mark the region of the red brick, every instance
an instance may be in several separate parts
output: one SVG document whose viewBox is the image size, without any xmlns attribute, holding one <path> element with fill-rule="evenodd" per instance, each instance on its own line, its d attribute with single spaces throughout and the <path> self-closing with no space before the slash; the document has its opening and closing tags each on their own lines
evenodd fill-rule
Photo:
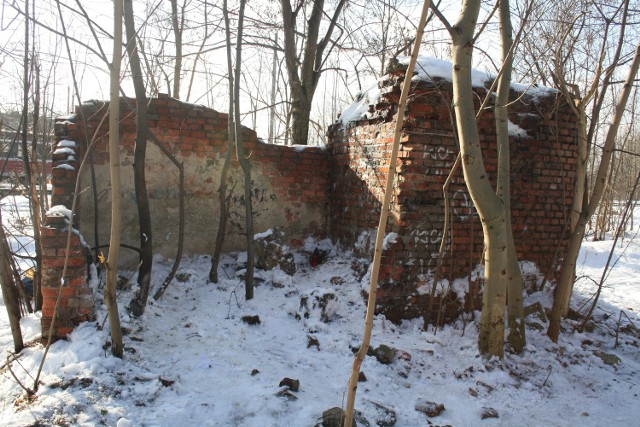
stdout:
<svg viewBox="0 0 640 427">
<path fill-rule="evenodd" d="M 84 277 L 75 277 L 77 278 L 72 278 L 68 279 L 66 285 L 70 287 L 81 287 L 85 285 L 86 285 L 86 281 Z"/>
<path fill-rule="evenodd" d="M 59 295 L 63 298 L 71 297 L 76 295 L 76 290 L 72 287 L 64 286 L 60 288 L 47 288 L 43 287 L 42 289 L 43 297 L 53 298 L 56 299 Z"/>
<path fill-rule="evenodd" d="M 55 332 L 55 336 L 60 337 L 65 337 L 72 332 L 73 332 L 74 328 L 70 327 L 58 327 Z"/>
</svg>

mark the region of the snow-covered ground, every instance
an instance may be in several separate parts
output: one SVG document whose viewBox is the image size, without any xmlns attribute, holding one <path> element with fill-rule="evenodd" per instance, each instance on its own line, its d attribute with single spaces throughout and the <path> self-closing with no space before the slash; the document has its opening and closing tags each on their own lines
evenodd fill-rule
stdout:
<svg viewBox="0 0 640 427">
<path fill-rule="evenodd" d="M 237 276 L 238 260 L 243 254 L 229 254 L 222 259 L 219 285 L 207 284 L 210 258 L 206 256 L 184 259 L 179 274 L 160 301 L 151 300 L 142 319 L 128 318 L 124 307 L 131 297 L 131 289 L 119 293 L 126 352 L 123 360 L 112 357 L 106 344 L 109 340 L 100 289 L 97 294 L 99 310 L 97 322 L 80 325 L 67 340 L 54 343 L 46 359 L 38 394 L 29 402 L 6 367 L 0 371 L 0 425 L 7 426 L 280 426 L 314 426 L 328 408 L 344 405 L 353 356 L 352 349 L 360 344 L 365 310 L 361 289 L 368 284 L 352 266 L 360 261 L 326 241 L 307 240 L 304 249 L 295 253 L 298 271 L 292 278 L 279 271 L 257 272 L 261 280 L 253 300 L 245 302 L 242 282 Z M 615 251 L 622 256 L 609 275 L 596 315 L 597 326 L 592 333 L 571 332 L 572 323 L 567 321 L 558 345 L 551 343 L 539 327 L 547 325 L 535 315 L 528 317 L 528 344 L 523 355 L 507 354 L 503 360 L 483 360 L 476 351 L 477 327 L 475 321 L 459 322 L 436 331 L 423 331 L 421 321 L 409 321 L 397 326 L 379 316 L 375 320 L 372 346 L 384 344 L 397 350 L 393 363 L 381 364 L 374 356 L 367 357 L 362 368 L 367 380 L 359 383 L 356 407 L 372 426 L 385 425 L 379 404 L 395 412 L 398 427 L 435 425 L 476 426 L 637 426 L 640 418 L 640 341 L 624 315 L 617 348 L 615 334 L 621 309 L 640 328 L 640 240 L 628 238 Z M 584 243 L 579 275 L 599 280 L 612 241 Z M 26 348 L 11 366 L 16 376 L 31 388 L 43 351 L 41 344 Z M 0 344 L 3 362 L 12 346 L 5 308 L 0 306 Z M 594 282 L 584 279 L 576 285 L 575 307 L 594 293 Z M 26 340 L 35 340 L 40 332 L 37 314 L 22 320 Z M 331 252 L 326 263 L 311 269 L 307 256 L 317 246 Z M 160 285 L 172 265 L 169 260 L 155 260 L 153 284 Z M 415 409 L 429 402 L 445 405 L 441 415 L 430 417 Z M 551 289 L 528 297 L 526 303 L 541 301 L 547 308 L 551 303 Z M 317 296 L 329 302 L 325 312 L 330 321 L 323 322 L 321 309 L 312 307 Z M 279 383 L 286 377 L 300 381 L 299 391 L 290 391 Z M 616 355 L 620 360 L 616 365 L 606 365 L 598 354 Z M 250 325 L 242 321 L 243 316 L 259 315 L 260 324 Z M 499 417 L 482 419 L 491 407 Z M 301 297 L 308 297 L 308 309 L 301 308 Z"/>
</svg>

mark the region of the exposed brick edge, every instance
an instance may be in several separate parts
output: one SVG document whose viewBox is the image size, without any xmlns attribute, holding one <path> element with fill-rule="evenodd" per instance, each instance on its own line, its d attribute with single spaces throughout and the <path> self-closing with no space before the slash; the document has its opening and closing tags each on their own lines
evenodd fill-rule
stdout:
<svg viewBox="0 0 640 427">
<path fill-rule="evenodd" d="M 42 290 L 43 300 L 41 326 L 43 340 L 48 340 L 51 323 L 56 312 L 54 327 L 51 337 L 54 340 L 65 338 L 80 322 L 95 320 L 95 306 L 93 290 L 88 283 L 88 266 L 91 259 L 91 252 L 78 230 L 72 230 L 68 255 L 66 250 L 69 230 L 67 217 L 49 213 L 45 217 L 44 226 L 41 231 L 42 257 Z M 77 147 L 72 147 L 69 142 L 62 144 L 58 141 L 53 155 L 52 204 L 65 206 L 70 209 L 72 205 L 76 179 L 80 162 Z M 74 125 L 73 123 L 65 122 L 56 124 L 61 129 Z M 66 274 L 62 277 L 65 261 L 67 266 Z M 56 311 L 56 304 L 59 300 Z"/>
</svg>

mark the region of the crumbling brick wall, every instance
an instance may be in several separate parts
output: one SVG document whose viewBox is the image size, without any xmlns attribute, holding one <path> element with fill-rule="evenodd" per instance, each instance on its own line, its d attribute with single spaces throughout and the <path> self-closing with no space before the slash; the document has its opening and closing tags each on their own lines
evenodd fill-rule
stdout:
<svg viewBox="0 0 640 427">
<path fill-rule="evenodd" d="M 459 152 L 452 125 L 452 85 L 445 79 L 416 81 L 409 97 L 398 160 L 395 166 L 397 174 L 386 233 L 397 233 L 397 239 L 383 251 L 380 280 L 382 284 L 378 298 L 379 310 L 394 320 L 422 315 L 433 317 L 436 313 L 425 313 L 432 279 L 437 265 L 443 234 L 445 203 L 443 186 Z M 550 91 L 531 90 L 524 93 L 512 91 L 509 112 L 510 121 L 525 131 L 527 136 L 511 136 L 510 141 L 511 154 L 512 220 L 515 243 L 519 259 L 535 262 L 540 271 L 554 277 L 566 246 L 565 232 L 573 197 L 577 150 L 575 120 L 563 98 Z M 404 70 L 389 74 L 379 85 L 382 94 L 379 103 L 370 106 L 367 115 L 354 122 L 333 125 L 329 131 L 331 191 L 330 196 L 330 218 L 332 235 L 346 245 L 354 245 L 368 256 L 374 242 L 391 148 L 397 107 Z M 453 175 L 449 189 L 451 220 L 450 231 L 445 241 L 444 277 L 450 281 L 467 276 L 481 263 L 483 247 L 482 228 L 465 185 L 461 168 Z M 486 169 L 492 182 L 496 180 L 497 160 L 494 117 L 490 108 L 477 118 Z M 475 89 L 477 109 L 488 91 L 479 86 Z"/>
<path fill-rule="evenodd" d="M 250 129 L 244 129 L 243 140 L 251 160 L 255 231 L 259 232 L 275 226 L 283 228 L 290 243 L 297 245 L 307 235 L 328 235 L 367 256 L 371 254 L 387 172 L 403 69 L 398 69 L 381 82 L 381 101 L 370 107 L 367 116 L 346 125 L 333 125 L 329 130 L 329 148 L 276 146 L 262 143 Z M 388 232 L 396 233 L 383 252 L 379 309 L 393 320 L 426 315 L 428 287 L 434 274 L 443 237 L 445 199 L 441 189 L 459 152 L 452 128 L 451 82 L 436 79 L 415 82 L 407 109 L 398 161 Z M 567 223 L 572 202 L 576 160 L 576 125 L 567 103 L 555 93 L 513 92 L 509 120 L 527 133 L 511 139 L 512 222 L 518 258 L 530 261 L 553 278 L 565 249 Z M 185 254 L 211 254 L 217 226 L 219 174 L 227 148 L 227 114 L 162 96 L 149 102 L 149 127 L 163 148 L 172 154 L 184 167 L 186 209 Z M 57 148 L 54 154 L 53 203 L 71 207 L 80 162 L 91 146 L 93 173 L 87 164 L 82 174 L 76 222 L 93 249 L 107 244 L 110 221 L 110 194 L 108 162 L 108 102 L 90 102 L 78 107 L 74 116 L 56 122 Z M 452 223 L 444 244 L 443 274 L 449 281 L 469 275 L 481 262 L 483 245 L 482 230 L 459 169 L 452 177 L 448 192 Z M 146 172 L 152 215 L 155 253 L 173 258 L 177 244 L 179 185 L 177 169 L 158 146 L 148 142 Z M 123 187 L 123 243 L 137 248 L 138 238 L 132 168 L 135 139 L 134 100 L 121 99 L 121 168 Z M 229 180 L 231 208 L 225 251 L 244 248 L 242 180 L 237 161 L 233 161 Z M 480 115 L 478 122 L 489 178 L 495 183 L 497 167 L 494 118 L 489 108 Z M 137 253 L 122 251 L 124 264 L 133 267 L 137 264 Z M 486 88 L 475 88 L 478 101 L 487 95 Z"/>
<path fill-rule="evenodd" d="M 42 308 L 41 327 L 43 339 L 48 339 L 50 330 L 52 340 L 64 338 L 81 322 L 95 320 L 93 288 L 89 285 L 90 257 L 90 249 L 77 229 L 76 218 L 70 218 L 77 175 L 80 163 L 80 146 L 68 138 L 68 132 L 74 129 L 73 123 L 66 123 L 62 126 L 56 125 L 57 136 L 52 156 L 52 204 L 54 208 L 47 212 L 41 232 L 42 260 Z M 63 205 L 68 209 L 57 209 Z"/>
<path fill-rule="evenodd" d="M 52 215 L 43 230 L 43 306 L 42 329 L 46 337 L 55 309 L 57 314 L 53 338 L 63 338 L 81 321 L 94 319 L 93 291 L 87 282 L 88 252 L 98 250 L 108 253 L 111 203 L 108 143 L 108 103 L 92 101 L 77 107 L 74 116 L 56 120 L 56 144 L 53 155 L 52 186 L 52 206 L 61 205 L 71 209 L 76 195 L 76 213 L 66 274 L 63 273 L 68 225 L 60 216 Z M 218 190 L 222 165 L 227 151 L 227 115 L 204 107 L 184 103 L 165 95 L 149 102 L 149 128 L 163 148 L 150 141 L 147 150 L 146 171 L 154 237 L 154 253 L 166 257 L 175 257 L 178 239 L 179 202 L 180 190 L 178 169 L 162 151 L 167 150 L 184 169 L 185 222 L 184 255 L 211 254 L 216 235 L 219 213 Z M 325 237 L 327 229 L 328 151 L 317 147 L 291 147 L 268 145 L 258 140 L 254 131 L 243 128 L 243 141 L 252 166 L 252 196 L 255 232 L 260 232 L 273 227 L 283 228 L 291 245 L 300 245 L 305 236 Z M 122 184 L 122 243 L 132 248 L 139 247 L 137 217 L 132 168 L 136 129 L 135 124 L 134 99 L 121 99 L 120 135 L 121 141 L 120 149 Z M 244 249 L 244 205 L 242 180 L 238 162 L 233 159 L 228 179 L 230 210 L 224 250 Z M 136 251 L 121 251 L 121 266 L 134 269 L 139 259 Z M 76 193 L 76 180 L 79 173 L 80 178 Z"/>
<path fill-rule="evenodd" d="M 162 94 L 148 104 L 149 130 L 184 168 L 186 214 L 185 255 L 210 254 L 216 237 L 219 213 L 218 193 L 220 174 L 227 148 L 227 115 L 205 107 L 185 103 Z M 261 142 L 253 131 L 243 127 L 243 142 L 252 166 L 254 226 L 257 233 L 273 227 L 283 227 L 291 244 L 299 243 L 307 235 L 325 236 L 326 232 L 328 173 L 328 153 L 324 148 L 275 146 Z M 86 153 L 86 147 L 92 146 L 92 160 L 96 182 L 97 208 L 90 193 L 91 184 L 90 167 L 85 167 L 81 178 L 82 188 L 88 188 L 80 197 L 78 212 L 79 227 L 92 247 L 107 245 L 109 239 L 110 213 L 110 186 L 108 142 L 108 103 L 92 101 L 77 107 L 74 116 L 58 122 L 58 135 L 78 143 L 81 157 Z M 147 146 L 146 175 L 151 212 L 155 253 L 168 258 L 175 257 L 178 237 L 179 195 L 180 190 L 178 169 L 151 138 Z M 134 100 L 122 98 L 120 108 L 122 198 L 123 202 L 122 223 L 123 244 L 138 248 L 137 215 L 133 182 L 133 153 L 136 134 Z M 238 250 L 244 248 L 244 202 L 242 178 L 237 161 L 233 160 L 229 175 L 230 213 L 224 250 Z M 69 206 L 75 178 L 74 171 L 54 171 L 53 183 L 54 201 Z M 121 260 L 124 266 L 137 266 L 137 252 L 123 250 Z M 92 230 L 97 213 L 98 235 Z"/>
<path fill-rule="evenodd" d="M 81 322 L 95 320 L 93 290 L 88 281 L 88 267 L 87 256 L 90 252 L 77 231 L 72 229 L 70 235 L 66 216 L 49 213 L 46 217 L 41 236 L 42 248 L 42 293 L 43 299 L 41 323 L 42 337 L 48 340 L 50 330 L 52 339 L 64 338 L 69 333 Z M 69 251 L 67 251 L 67 242 L 69 238 Z M 52 321 L 55 316 L 55 321 L 51 330 Z"/>
</svg>

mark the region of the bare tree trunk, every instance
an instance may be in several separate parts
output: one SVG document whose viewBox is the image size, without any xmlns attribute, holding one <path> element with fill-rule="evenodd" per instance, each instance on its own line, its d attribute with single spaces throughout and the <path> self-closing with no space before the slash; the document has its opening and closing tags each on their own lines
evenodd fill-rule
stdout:
<svg viewBox="0 0 640 427">
<path fill-rule="evenodd" d="M 114 0 L 114 33 L 113 60 L 111 68 L 109 127 L 109 149 L 112 199 L 111 224 L 111 232 L 107 268 L 107 277 L 105 293 L 105 297 L 110 325 L 112 342 L 111 351 L 114 356 L 122 358 L 124 349 L 116 296 L 117 273 L 121 235 L 121 212 L 120 207 L 121 203 L 120 186 L 120 149 L 119 138 L 120 102 L 119 91 L 120 65 L 122 54 L 122 27 L 123 5 L 122 0 Z"/>
<path fill-rule="evenodd" d="M 437 262 L 432 284 L 427 311 L 429 318 L 425 320 L 425 325 L 432 315 L 436 295 L 437 287 L 442 278 L 443 265 L 446 247 L 449 240 L 449 235 L 451 227 L 450 197 L 449 192 L 450 184 L 454 176 L 459 171 L 461 160 L 460 153 L 458 153 L 455 160 L 443 185 L 444 209 L 444 219 L 442 237 L 440 244 Z M 438 324 L 438 318 L 434 322 L 434 331 Z M 452 127 L 454 122 L 452 117 L 451 119 Z"/>
<path fill-rule="evenodd" d="M 209 281 L 213 283 L 218 283 L 218 269 L 226 232 L 226 228 L 227 224 L 229 207 L 227 197 L 227 185 L 228 173 L 231 161 L 231 153 L 233 145 L 233 120 L 230 114 L 228 128 L 228 144 L 220 176 L 220 183 L 218 191 L 219 203 L 219 211 L 218 226 L 215 244 L 211 262 L 211 266 L 209 274 Z"/>
<path fill-rule="evenodd" d="M 175 55 L 174 70 L 173 93 L 173 98 L 180 99 L 181 78 L 182 68 L 182 35 L 184 20 L 184 6 L 179 17 L 177 0 L 170 0 L 171 6 L 171 11 L 172 23 L 175 41 Z"/>
<path fill-rule="evenodd" d="M 274 48 L 273 51 L 272 65 L 271 76 L 271 96 L 270 101 L 271 103 L 269 117 L 269 126 L 268 141 L 271 145 L 275 143 L 275 134 L 276 112 L 276 106 L 277 76 L 278 71 L 277 67 L 278 63 L 278 56 L 277 54 L 278 50 Z M 276 47 L 278 44 L 278 33 L 276 33 L 274 44 Z"/>
<path fill-rule="evenodd" d="M 40 109 L 40 79 L 39 66 L 34 64 L 35 74 L 35 81 L 32 134 L 30 164 L 29 185 L 29 189 L 33 228 L 33 234 L 35 253 L 35 264 L 33 282 L 33 298 L 35 310 L 41 310 L 42 306 L 41 280 L 42 270 L 41 219 L 41 206 L 38 190 L 38 184 L 46 186 L 46 170 L 43 170 L 43 176 L 38 175 L 38 152 L 37 148 L 38 142 L 39 113 Z"/>
<path fill-rule="evenodd" d="M 140 265 L 138 269 L 138 281 L 139 288 L 130 303 L 129 308 L 133 315 L 140 317 L 144 312 L 150 291 L 153 254 L 151 218 L 148 195 L 146 186 L 145 165 L 146 151 L 148 135 L 147 104 L 146 90 L 144 84 L 142 70 L 137 48 L 137 43 L 132 0 L 124 0 L 124 18 L 127 36 L 127 48 L 136 98 L 136 142 L 134 150 L 134 183 L 138 213 L 138 218 L 140 242 Z"/>
<path fill-rule="evenodd" d="M 245 227 L 247 251 L 247 267 L 245 275 L 245 298 L 248 300 L 252 299 L 254 295 L 253 283 L 254 273 L 254 241 L 251 181 L 251 165 L 249 160 L 245 154 L 242 139 L 242 129 L 240 111 L 240 103 L 239 99 L 240 93 L 241 62 L 244 10 L 247 0 L 240 0 L 240 7 L 238 15 L 235 67 L 235 79 L 233 100 L 234 104 L 235 138 L 236 148 L 236 155 L 243 173 L 245 216 Z"/>
<path fill-rule="evenodd" d="M 30 177 L 30 164 L 28 156 L 28 124 L 29 120 L 28 116 L 29 108 L 28 110 L 30 82 L 30 73 L 29 48 L 30 44 L 29 31 L 30 14 L 29 7 L 29 0 L 25 1 L 25 41 L 23 63 L 23 99 L 21 125 L 21 148 L 25 174 L 28 180 Z"/>
<path fill-rule="evenodd" d="M 35 254 L 34 297 L 34 304 L 35 310 L 40 310 L 42 307 L 41 283 L 40 284 L 41 270 L 40 221 L 40 215 L 39 200 L 36 188 L 33 184 L 35 180 L 32 164 L 33 159 L 29 159 L 28 131 L 29 125 L 29 94 L 31 86 L 31 69 L 33 69 L 33 57 L 30 62 L 29 55 L 30 39 L 29 26 L 30 18 L 29 1 L 25 1 L 25 40 L 23 64 L 23 103 L 21 123 L 21 140 L 22 158 L 24 167 L 25 183 L 29 192 L 29 205 L 31 217 L 33 221 Z M 31 133 L 35 133 L 35 126 Z M 31 138 L 36 139 L 35 135 Z"/>
<path fill-rule="evenodd" d="M 218 268 L 223 245 L 225 239 L 229 208 L 227 197 L 227 180 L 231 159 L 231 153 L 235 143 L 234 106 L 234 80 L 232 60 L 230 23 L 227 5 L 227 0 L 223 1 L 223 16 L 225 24 L 225 30 L 227 42 L 226 47 L 229 98 L 228 111 L 227 144 L 227 151 L 225 155 L 223 166 L 221 171 L 220 184 L 218 192 L 219 202 L 219 211 L 218 226 L 215 244 L 211 262 L 211 266 L 209 274 L 209 281 L 213 283 L 218 283 Z"/>
<path fill-rule="evenodd" d="M 463 4 L 458 20 L 449 30 L 452 38 L 453 78 L 453 101 L 463 166 L 464 178 L 472 200 L 482 223 L 485 247 L 485 283 L 483 293 L 483 308 L 480 321 L 478 343 L 480 353 L 485 357 L 495 356 L 502 357 L 504 345 L 504 315 L 506 299 L 507 259 L 507 237 L 504 205 L 491 186 L 483 161 L 473 102 L 474 94 L 471 82 L 471 64 L 475 27 L 478 17 L 480 6 L 480 0 L 469 0 Z"/>
<path fill-rule="evenodd" d="M 4 304 L 7 310 L 10 326 L 14 344 L 14 351 L 18 354 L 24 347 L 20 324 L 20 310 L 18 289 L 14 280 L 14 276 L 12 272 L 10 249 L 7 240 L 2 223 L 2 216 L 0 210 L 0 282 Z"/>
<path fill-rule="evenodd" d="M 577 174 L 567 253 L 564 259 L 560 280 L 557 285 L 554 301 L 554 311 L 558 300 L 562 300 L 559 313 L 553 315 L 554 319 L 550 324 L 548 334 L 552 340 L 556 341 L 559 333 L 560 317 L 568 314 L 570 298 L 575 280 L 575 264 L 588 222 L 601 198 L 601 193 L 594 207 L 589 192 L 587 176 L 587 164 L 591 159 L 593 175 L 595 156 L 590 148 L 595 144 L 595 134 L 601 110 L 607 94 L 607 89 L 611 85 L 613 74 L 620 61 L 625 34 L 629 5 L 629 0 L 625 0 L 615 11 L 614 16 L 621 12 L 620 29 L 617 44 L 612 54 L 609 42 L 609 29 L 615 21 L 612 17 L 603 17 L 602 40 L 598 57 L 590 58 L 594 63 L 594 71 L 592 81 L 587 83 L 584 95 L 580 93 L 580 85 L 567 82 L 566 75 L 571 75 L 573 65 L 567 65 L 567 50 L 575 55 L 574 40 L 570 40 L 569 35 L 574 26 L 584 14 L 577 14 L 560 39 L 553 62 L 553 77 L 576 118 L 578 129 L 578 155 Z M 611 57 L 610 65 L 604 69 L 605 58 Z M 589 104 L 591 108 L 591 115 L 588 122 L 586 110 Z M 587 217 L 584 225 L 581 224 L 583 215 Z M 598 166 L 598 174 L 603 165 Z M 606 163 L 610 163 L 610 156 Z"/>
<path fill-rule="evenodd" d="M 578 155 L 578 159 L 576 167 L 576 178 L 573 204 L 570 219 L 571 230 L 574 230 L 578 222 L 584 204 L 587 181 L 587 164 L 589 157 L 586 114 L 584 110 L 586 105 L 582 104 L 577 107 L 580 114 L 576 115 L 578 130 L 577 137 Z"/>
<path fill-rule="evenodd" d="M 640 63 L 640 44 L 638 44 L 623 89 L 618 98 L 613 116 L 607 132 L 602 150 L 602 155 L 588 205 L 584 206 L 575 228 L 570 236 L 565 261 L 562 267 L 561 276 L 557 288 L 547 333 L 553 342 L 557 342 L 560 330 L 561 318 L 570 300 L 577 259 L 588 221 L 600 202 L 604 189 L 619 127 Z"/>
<path fill-rule="evenodd" d="M 220 213 L 218 220 L 218 232 L 216 236 L 216 241 L 211 258 L 211 268 L 209 271 L 209 281 L 213 283 L 218 283 L 218 267 L 220 264 L 220 257 L 222 253 L 222 246 L 224 243 L 224 239 L 227 233 L 227 221 L 229 214 L 229 202 L 227 199 L 227 178 L 229 174 L 229 168 L 231 165 L 231 151 L 233 148 L 233 120 L 229 118 L 229 125 L 227 151 L 225 155 L 220 174 L 220 185 L 218 188 L 218 202 Z"/>
<path fill-rule="evenodd" d="M 291 136 L 292 144 L 308 145 L 311 108 L 312 100 L 302 91 L 291 90 L 292 105 L 291 114 L 292 115 L 291 128 Z"/>
<path fill-rule="evenodd" d="M 369 348 L 376 305 L 376 297 L 381 258 L 389 211 L 395 177 L 397 157 L 402 130 L 404 123 L 404 118 L 407 99 L 411 88 L 411 82 L 417 59 L 430 4 L 430 0 L 425 0 L 417 30 L 415 42 L 403 83 L 400 99 L 398 104 L 392 149 L 389 161 L 385 190 L 376 237 L 373 261 L 372 261 L 366 317 L 362 343 L 354 358 L 352 369 L 347 391 L 347 403 L 345 411 L 344 427 L 352 427 L 354 409 L 360 369 Z"/>
<path fill-rule="evenodd" d="M 510 182 L 510 146 L 508 128 L 508 107 L 513 59 L 513 46 L 512 29 L 509 4 L 509 0 L 499 0 L 499 14 L 500 22 L 502 66 L 497 89 L 495 108 L 496 134 L 498 157 L 497 195 L 503 200 L 507 246 L 507 291 L 508 323 L 509 327 L 508 340 L 514 351 L 518 353 L 522 352 L 526 343 L 522 293 L 523 289 L 522 277 L 515 248 L 511 223 L 511 208 L 510 199 L 511 195 Z"/>
<path fill-rule="evenodd" d="M 325 59 L 325 50 L 329 43 L 333 32 L 336 27 L 338 18 L 347 0 L 339 0 L 334 13 L 328 23 L 326 33 L 322 40 L 319 40 L 319 31 L 324 13 L 324 0 L 312 0 L 311 10 L 307 22 L 302 55 L 298 55 L 296 24 L 297 16 L 304 4 L 300 3 L 292 10 L 290 0 L 281 0 L 284 34 L 284 54 L 291 93 L 292 114 L 291 133 L 292 144 L 304 145 L 308 144 L 309 120 L 312 102 L 323 67 Z"/>
<path fill-rule="evenodd" d="M 614 187 L 614 183 L 618 180 L 618 173 L 621 162 L 620 160 L 616 161 L 616 154 L 614 151 L 611 161 L 611 166 L 607 178 L 601 202 L 597 209 L 594 220 L 593 237 L 593 241 L 598 241 L 606 239 L 606 234 L 611 228 L 613 224 L 614 208 L 616 200 L 616 196 Z"/>
<path fill-rule="evenodd" d="M 209 281 L 213 283 L 218 283 L 218 267 L 220 264 L 220 257 L 222 254 L 222 245 L 224 245 L 224 239 L 227 232 L 227 221 L 229 214 L 229 204 L 227 198 L 227 177 L 229 174 L 229 167 L 231 164 L 231 147 L 228 147 L 225 156 L 220 175 L 220 185 L 218 188 L 218 204 L 220 208 L 220 214 L 218 220 L 218 232 L 216 235 L 216 241 L 211 258 L 211 268 L 209 271 Z"/>
</svg>

